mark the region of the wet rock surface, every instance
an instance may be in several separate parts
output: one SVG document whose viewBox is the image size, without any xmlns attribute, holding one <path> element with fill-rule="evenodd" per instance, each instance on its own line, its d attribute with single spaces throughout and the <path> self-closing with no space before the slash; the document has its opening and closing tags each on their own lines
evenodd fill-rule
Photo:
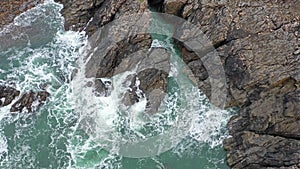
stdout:
<svg viewBox="0 0 300 169">
<path fill-rule="evenodd" d="M 20 91 L 17 90 L 11 87 L 5 86 L 1 86 L 0 84 L 0 107 L 3 107 L 8 105 L 11 104 L 14 99 L 20 95 Z"/>
<path fill-rule="evenodd" d="M 13 0 L 3 0 L 5 1 L 0 1 L 0 30 L 6 25 L 12 22 L 16 16 L 37 5 L 38 4 L 43 2 L 45 0 L 17 0 L 19 1 Z"/>
<path fill-rule="evenodd" d="M 15 88 L 3 85 L 0 85 L 0 108 L 3 107 L 10 105 L 12 103 L 13 103 L 10 109 L 11 112 L 23 112 L 25 107 L 28 112 L 32 112 L 37 109 L 45 103 L 50 95 L 47 91 L 41 91 L 35 92 L 31 91 L 24 94 L 19 98 L 17 97 L 20 95 L 20 91 L 16 90 Z M 18 100 L 14 102 L 14 103 L 12 102 L 16 99 Z"/>
<path fill-rule="evenodd" d="M 12 106 L 10 110 L 12 112 L 21 112 L 26 108 L 28 112 L 32 112 L 44 104 L 47 99 L 50 95 L 49 93 L 45 91 L 41 91 L 37 92 L 30 91 L 30 92 L 23 94 Z"/>
<path fill-rule="evenodd" d="M 96 78 L 111 78 L 116 75 L 121 74 L 127 71 L 132 71 L 132 73 L 126 77 L 126 81 L 131 83 L 121 84 L 126 88 L 128 88 L 127 92 L 124 94 L 123 101 L 124 105 L 131 106 L 136 103 L 143 99 L 147 99 L 147 103 L 146 107 L 149 114 L 154 114 L 157 110 L 161 102 L 166 95 L 168 84 L 168 73 L 170 70 L 170 62 L 169 64 L 170 55 L 165 49 L 159 48 L 154 48 L 149 51 L 148 49 L 139 51 L 127 57 L 122 59 L 119 64 L 114 66 L 110 68 L 112 73 L 110 74 L 97 74 Z M 108 81 L 102 80 L 104 81 L 98 80 L 95 83 L 95 88 L 97 93 L 101 96 L 108 96 L 112 88 L 114 88 L 114 84 L 110 83 L 107 85 Z"/>
<path fill-rule="evenodd" d="M 145 98 L 147 100 L 146 111 L 149 114 L 155 114 L 157 111 L 162 101 L 165 97 L 167 93 L 168 89 L 168 77 L 170 69 L 170 55 L 166 49 L 160 48 L 152 48 L 149 52 L 149 50 L 140 51 L 123 60 L 123 61 L 115 71 L 116 74 L 129 70 L 135 70 L 135 73 L 128 77 L 130 83 L 128 92 L 125 94 L 124 101 L 125 105 L 129 106 L 134 104 L 140 101 Z"/>
<path fill-rule="evenodd" d="M 139 51 L 147 50 L 151 47 L 152 40 L 148 31 L 150 24 L 149 16 L 143 15 L 145 11 L 148 11 L 148 1 L 122 0 L 95 0 L 84 1 L 76 0 L 72 2 L 61 0 L 56 0 L 65 5 L 62 13 L 66 19 L 66 29 L 79 30 L 85 30 L 88 34 L 91 45 L 91 49 L 97 49 L 90 52 L 87 56 L 93 55 L 88 59 L 86 66 L 86 77 L 96 78 L 93 83 L 95 90 L 97 96 L 109 96 L 111 91 L 115 87 L 110 81 L 106 81 L 102 78 L 112 78 L 113 76 L 126 71 L 133 71 L 134 67 L 140 63 L 151 60 L 144 60 L 140 57 L 138 58 L 131 55 Z M 167 75 L 169 71 L 166 71 L 160 67 L 142 68 L 146 64 L 141 64 L 142 66 L 137 74 L 129 76 L 127 80 L 132 82 L 128 85 L 129 89 L 125 95 L 123 101 L 125 105 L 129 106 L 141 101 L 145 96 L 148 101 L 147 105 L 150 112 L 156 110 L 164 97 L 167 90 Z M 140 90 L 146 95 L 138 94 L 138 82 L 140 85 Z M 159 1 L 151 1 L 150 4 L 163 4 Z M 159 62 L 161 59 L 155 59 Z M 120 30 L 124 31 L 121 34 Z"/>
</svg>

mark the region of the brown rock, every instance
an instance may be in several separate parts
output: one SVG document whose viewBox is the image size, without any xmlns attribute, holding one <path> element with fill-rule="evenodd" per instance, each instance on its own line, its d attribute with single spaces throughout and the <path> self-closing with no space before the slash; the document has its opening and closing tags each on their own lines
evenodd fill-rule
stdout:
<svg viewBox="0 0 300 169">
<path fill-rule="evenodd" d="M 126 71 L 131 71 L 135 70 L 137 74 L 133 74 L 127 77 L 127 81 L 132 82 L 127 86 L 130 88 L 123 98 L 123 102 L 126 106 L 130 106 L 138 102 L 143 98 L 146 97 L 148 102 L 147 103 L 148 113 L 156 112 L 167 91 L 168 79 L 168 73 L 170 70 L 170 63 L 169 65 L 170 54 L 164 49 L 159 48 L 155 48 L 150 51 L 148 50 L 139 51 L 134 54 L 122 59 L 118 65 L 111 67 L 105 69 L 111 69 L 112 75 L 105 74 L 99 77 L 109 77 L 122 73 Z M 98 83 L 96 80 L 96 88 L 98 93 L 103 96 L 107 96 L 107 87 L 100 79 Z M 139 93 L 138 88 L 145 94 Z"/>
<path fill-rule="evenodd" d="M 55 1 L 63 4 L 64 6 L 62 13 L 65 18 L 65 29 L 70 30 L 68 29 L 75 30 L 83 30 L 92 17 L 94 17 L 96 10 L 103 4 L 104 0 L 87 0 L 83 1 L 77 0 L 73 1 L 65 0 L 55 0 Z"/>
<path fill-rule="evenodd" d="M 5 0 L 4 1 L 0 1 L 0 30 L 2 29 L 4 25 L 8 25 L 9 23 L 13 22 L 13 20 L 16 16 L 37 5 L 38 4 L 43 2 L 45 0 L 7 0 L 9 1 Z"/>
<path fill-rule="evenodd" d="M 1 86 L 0 84 L 0 103 L 0 107 L 9 105 L 10 104 L 11 104 L 14 99 L 19 96 L 20 93 L 21 92 L 11 87 L 5 86 Z M 5 101 L 1 101 L 3 98 L 4 100 Z"/>
<path fill-rule="evenodd" d="M 23 94 L 21 98 L 16 101 L 12 106 L 10 110 L 12 112 L 22 112 L 24 108 L 26 108 L 28 112 L 32 112 L 34 108 L 35 109 L 36 109 L 42 105 L 50 95 L 48 92 L 44 91 L 42 91 L 35 93 L 32 91 L 29 92 L 24 94 Z M 33 105 L 37 105 L 36 107 Z"/>
<path fill-rule="evenodd" d="M 164 12 L 170 14 L 176 15 L 180 14 L 181 11 L 184 6 L 187 2 L 187 0 L 165 0 L 164 3 Z"/>
<path fill-rule="evenodd" d="M 225 149 L 230 149 L 234 148 L 231 153 L 228 154 L 227 157 L 228 164 L 234 169 L 249 168 L 259 168 L 263 169 L 272 168 L 288 168 L 299 167 L 299 162 L 300 148 L 299 150 L 300 143 L 298 140 L 290 139 L 282 137 L 276 136 L 255 134 L 254 132 L 246 131 L 239 133 L 237 141 L 234 138 L 228 139 L 224 143 Z"/>
</svg>

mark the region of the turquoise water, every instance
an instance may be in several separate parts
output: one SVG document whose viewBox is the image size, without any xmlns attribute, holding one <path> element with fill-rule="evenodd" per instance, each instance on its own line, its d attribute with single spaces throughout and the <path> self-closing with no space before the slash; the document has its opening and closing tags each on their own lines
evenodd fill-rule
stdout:
<svg viewBox="0 0 300 169">
<path fill-rule="evenodd" d="M 222 139 L 227 136 L 225 125 L 233 112 L 217 109 L 210 105 L 207 98 L 178 69 L 183 65 L 178 51 L 167 38 L 152 35 L 157 45 L 167 48 L 172 55 L 171 62 L 178 75 L 169 76 L 169 96 L 166 100 L 167 108 L 160 116 L 156 116 L 146 123 L 153 130 L 148 133 L 162 133 L 175 123 L 181 125 L 175 119 L 186 118 L 189 112 L 193 118 L 192 125 L 182 134 L 169 136 L 174 140 L 181 140 L 178 144 L 175 142 L 172 149 L 150 157 L 140 158 L 132 158 L 118 155 L 118 139 L 105 140 L 115 136 L 119 139 L 123 133 L 113 126 L 122 126 L 127 117 L 119 118 L 118 113 L 119 109 L 112 109 L 120 104 L 114 97 L 108 98 L 95 98 L 88 94 L 91 90 L 82 83 L 89 80 L 79 74 L 72 80 L 72 73 L 75 68 L 82 70 L 84 66 L 81 61 L 86 49 L 87 39 L 83 33 L 67 31 L 63 31 L 63 19 L 59 13 L 62 6 L 49 1 L 25 13 L 17 19 L 8 32 L 16 37 L 21 36 L 19 32 L 14 32 L 14 26 L 23 32 L 22 38 L 15 40 L 4 38 L 4 33 L 0 34 L 0 83 L 10 84 L 23 92 L 31 90 L 38 91 L 44 84 L 48 84 L 47 90 L 51 95 L 47 103 L 37 111 L 31 114 L 26 112 L 11 114 L 8 107 L 0 108 L 0 168 L 10 169 L 41 168 L 87 168 L 120 169 L 212 169 L 216 168 L 224 169 L 228 168 L 225 161 L 226 154 L 222 146 Z M 139 134 L 144 129 L 143 125 L 139 125 L 137 130 L 124 125 L 126 130 Z M 122 74 L 114 79 L 114 83 L 120 83 Z M 36 30 L 47 28 L 46 32 L 36 34 Z M 189 103 L 190 97 L 195 97 L 193 103 Z M 113 91 L 118 95 L 123 89 Z M 90 124 L 93 126 L 87 130 L 86 124 Z M 101 126 L 102 122 L 110 125 Z M 123 137 L 131 136 L 131 132 Z M 21 29 L 25 27 L 33 29 Z"/>
</svg>

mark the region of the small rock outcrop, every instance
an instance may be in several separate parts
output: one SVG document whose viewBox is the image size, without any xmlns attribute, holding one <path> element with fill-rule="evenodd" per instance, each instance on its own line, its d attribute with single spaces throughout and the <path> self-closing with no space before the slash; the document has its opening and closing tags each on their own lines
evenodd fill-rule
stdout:
<svg viewBox="0 0 300 169">
<path fill-rule="evenodd" d="M 20 91 L 16 90 L 15 88 L 3 85 L 0 85 L 0 108 L 3 107 L 10 105 L 12 102 L 13 104 L 12 105 L 10 109 L 11 112 L 21 112 L 26 108 L 28 112 L 32 112 L 41 106 L 45 103 L 47 99 L 50 95 L 47 91 L 43 91 L 35 92 L 31 91 L 22 95 L 17 101 L 13 103 L 13 102 L 20 94 Z"/>
<path fill-rule="evenodd" d="M 14 99 L 20 95 L 20 91 L 17 90 L 11 87 L 5 86 L 1 86 L 0 84 L 0 107 L 3 107 L 8 105 L 11 104 Z"/>
<path fill-rule="evenodd" d="M 36 93 L 32 91 L 29 92 L 24 94 L 12 105 L 12 106 L 10 110 L 12 112 L 22 112 L 24 108 L 26 108 L 28 112 L 32 112 L 33 110 L 38 108 L 44 104 L 47 99 L 50 95 L 48 92 L 44 91 L 40 91 Z"/>
<path fill-rule="evenodd" d="M 170 69 L 170 62 L 169 64 L 170 57 L 170 53 L 168 53 L 166 49 L 160 48 L 152 48 L 150 51 L 146 50 L 140 51 L 124 59 L 120 65 L 115 68 L 115 75 L 127 71 L 134 71 L 137 72 L 127 77 L 127 80 L 130 81 L 129 88 L 123 99 L 124 104 L 128 106 L 132 105 L 138 102 L 145 97 L 147 99 L 146 112 L 149 114 L 155 114 L 157 111 L 168 90 L 168 77 Z"/>
</svg>

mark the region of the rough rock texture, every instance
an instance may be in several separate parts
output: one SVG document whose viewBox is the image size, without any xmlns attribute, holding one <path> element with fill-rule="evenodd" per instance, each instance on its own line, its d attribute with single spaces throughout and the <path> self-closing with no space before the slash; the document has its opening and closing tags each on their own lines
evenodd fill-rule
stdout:
<svg viewBox="0 0 300 169">
<path fill-rule="evenodd" d="M 248 1 L 204 1 L 188 0 L 185 5 L 178 15 L 186 19 L 200 28 L 211 41 L 218 51 L 224 64 L 230 87 L 230 95 L 229 105 L 241 105 L 249 101 L 246 96 L 251 95 L 248 91 L 252 92 L 251 88 L 256 89 L 260 86 L 269 86 L 277 82 L 290 76 L 299 80 L 299 36 L 299 13 L 300 2 L 296 1 L 283 2 L 255 1 L 256 2 Z M 192 56 L 195 54 L 183 47 L 183 56 L 187 63 L 196 60 L 198 56 Z M 179 4 L 183 1 L 177 0 Z M 199 74 L 200 78 L 204 75 Z M 279 47 L 280 51 L 273 49 L 278 49 Z M 169 10 L 165 9 L 166 13 Z"/>
<path fill-rule="evenodd" d="M 136 73 L 130 75 L 127 79 L 132 82 L 129 85 L 129 89 L 125 96 L 123 100 L 126 105 L 132 105 L 146 97 L 147 101 L 146 110 L 148 114 L 154 114 L 158 109 L 160 105 L 166 94 L 168 87 L 168 73 L 170 70 L 170 62 L 169 64 L 170 57 L 170 53 L 168 53 L 166 49 L 158 48 L 152 48 L 154 49 L 140 51 L 129 57 L 124 59 L 122 63 L 117 67 L 115 69 L 115 73 L 118 74 L 124 72 L 128 70 L 136 70 Z"/>
<path fill-rule="evenodd" d="M 71 1 L 67 0 L 55 0 L 55 1 L 63 4 L 64 6 L 62 13 L 66 20 L 65 27 L 68 31 L 69 29 L 76 30 L 84 30 L 89 34 L 87 35 L 92 35 L 98 28 L 114 20 L 121 16 L 145 11 L 147 8 L 147 1 L 122 0 L 88 0 L 84 1 L 76 0 Z"/>
<path fill-rule="evenodd" d="M 14 99 L 20 95 L 20 91 L 17 90 L 11 87 L 5 86 L 1 86 L 0 84 L 0 107 L 3 107 L 8 105 L 11 104 Z"/>
<path fill-rule="evenodd" d="M 31 91 L 29 92 L 24 94 L 15 102 L 13 104 L 10 109 L 11 112 L 22 112 L 24 108 L 26 108 L 28 112 L 33 112 L 31 111 L 35 110 L 44 104 L 47 99 L 50 95 L 47 91 L 43 91 L 35 92 Z M 20 91 L 16 90 L 15 88 L 3 85 L 0 85 L 0 107 L 4 107 L 9 105 L 10 104 L 20 95 Z"/>
<path fill-rule="evenodd" d="M 226 0 L 217 1 L 195 0 L 188 0 L 181 11 L 174 12 L 165 7 L 164 11 L 170 13 L 177 13 L 178 16 L 182 17 L 195 24 L 211 39 L 212 43 L 219 53 L 224 66 L 229 89 L 228 102 L 227 106 L 240 106 L 241 109 L 238 115 L 232 117 L 228 125 L 229 130 L 232 137 L 224 141 L 224 145 L 228 153 L 228 164 L 233 168 L 239 169 L 244 168 L 300 168 L 300 147 L 299 134 L 300 124 L 299 111 L 300 95 L 299 96 L 300 67 L 300 2 L 296 0 L 280 1 L 256 0 L 257 1 L 239 0 L 234 0 L 230 1 Z M 200 67 L 193 65 L 201 65 L 201 60 L 193 59 L 194 53 L 182 46 L 183 56 L 186 62 L 197 76 L 203 81 L 205 87 L 205 71 Z M 203 89 L 209 94 L 209 89 Z M 179 5 L 183 1 L 177 0 Z"/>
<path fill-rule="evenodd" d="M 0 1 L 0 29 L 5 25 L 6 25 L 12 22 L 15 17 L 21 13 L 24 12 L 29 9 L 44 1 L 45 0 L 17 0 L 19 1 L 13 0 L 4 0 Z"/>
<path fill-rule="evenodd" d="M 114 88 L 113 84 L 109 81 L 100 80 L 100 78 L 110 78 L 117 74 L 121 73 L 127 70 L 133 70 L 140 60 L 142 62 L 143 58 L 137 58 L 131 55 L 138 51 L 147 50 L 151 47 L 152 40 L 148 30 L 150 24 L 149 19 L 150 16 L 144 16 L 143 13 L 148 10 L 148 2 L 143 0 L 139 1 L 133 0 L 90 0 L 86 1 L 76 0 L 72 1 L 60 0 L 56 0 L 64 5 L 62 13 L 67 21 L 65 23 L 66 29 L 81 30 L 85 30 L 88 34 L 92 49 L 88 55 L 86 67 L 86 77 L 92 77 L 96 79 L 93 83 L 97 95 L 107 96 L 110 95 L 110 91 Z M 127 86 L 131 89 L 125 95 L 123 100 L 126 105 L 131 105 L 141 100 L 145 96 L 141 96 L 136 92 L 139 92 L 136 86 L 138 80 L 140 84 L 140 89 L 144 92 L 147 99 L 149 111 L 153 112 L 157 109 L 167 90 L 167 72 L 170 71 L 154 67 L 139 70 L 136 75 L 130 76 L 126 79 L 132 82 Z M 122 63 L 132 63 L 132 65 L 122 65 Z M 158 2 L 149 2 L 156 4 L 162 4 Z"/>
<path fill-rule="evenodd" d="M 147 99 L 147 113 L 152 114 L 156 112 L 161 102 L 164 98 L 167 90 L 168 82 L 168 73 L 170 70 L 170 62 L 169 64 L 170 54 L 164 49 L 158 48 L 154 48 L 151 50 L 141 50 L 125 58 L 120 58 L 120 62 L 117 64 L 111 65 L 111 67 L 104 67 L 108 70 L 104 71 L 97 72 L 97 78 L 110 78 L 114 75 L 117 75 L 125 72 L 126 71 L 132 71 L 137 72 L 131 74 L 126 77 L 126 81 L 131 82 L 122 84 L 125 88 L 129 88 L 127 92 L 123 95 L 123 102 L 125 106 L 130 106 L 140 101 L 145 98 Z M 112 88 L 114 88 L 114 84 L 107 83 L 107 81 L 95 80 L 95 91 L 100 95 L 104 96 L 108 96 Z M 99 61 L 92 61 L 95 62 L 101 62 Z M 86 71 L 92 71 L 90 69 Z M 94 59 L 99 59 L 99 57 Z"/>
<path fill-rule="evenodd" d="M 71 0 L 55 0 L 55 1 L 63 4 L 64 6 L 62 13 L 65 18 L 65 27 L 68 31 L 69 29 L 76 30 L 83 30 L 92 17 L 94 17 L 96 11 L 104 1 L 105 0 L 87 0 L 83 1 L 75 0 L 69 1 Z"/>
<path fill-rule="evenodd" d="M 165 0 L 164 3 L 164 8 L 165 12 L 169 14 L 178 15 L 180 13 L 184 6 L 187 2 L 187 0 Z"/>
<path fill-rule="evenodd" d="M 28 112 L 33 112 L 31 111 L 35 110 L 44 104 L 44 103 L 50 95 L 49 93 L 45 91 L 41 91 L 37 92 L 30 91 L 30 92 L 23 94 L 22 97 L 17 100 L 12 106 L 10 110 L 12 112 L 22 112 L 24 108 L 26 108 Z"/>
</svg>

